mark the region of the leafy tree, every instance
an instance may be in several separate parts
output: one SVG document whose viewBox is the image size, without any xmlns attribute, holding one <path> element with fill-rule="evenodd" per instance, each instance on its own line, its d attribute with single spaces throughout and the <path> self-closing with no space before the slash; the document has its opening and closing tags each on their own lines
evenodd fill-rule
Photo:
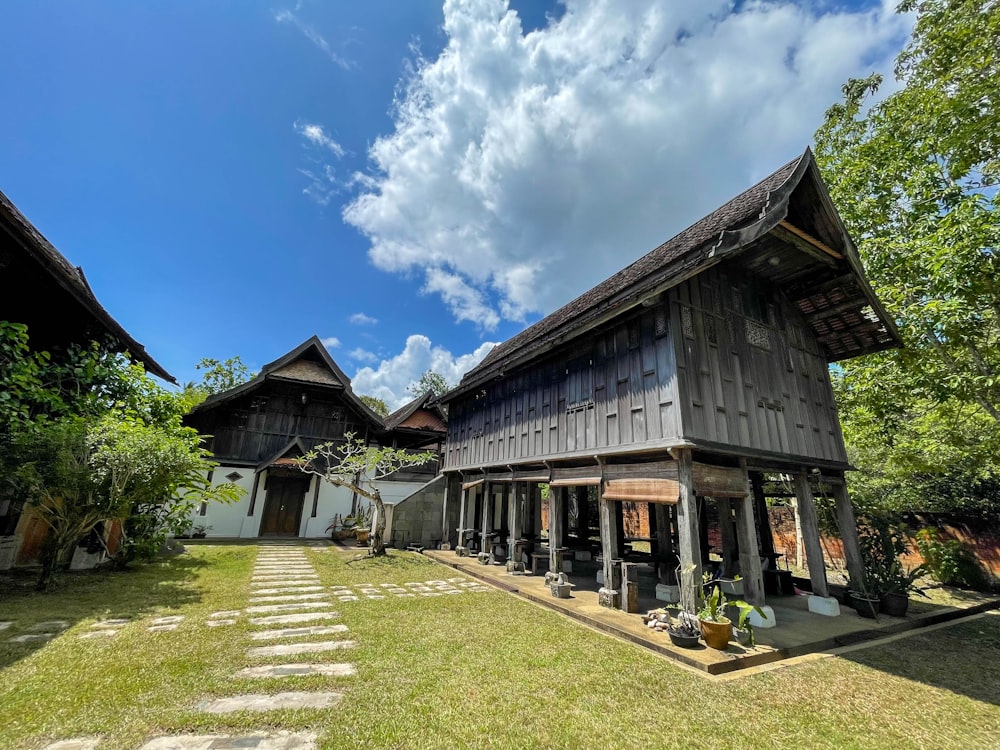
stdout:
<svg viewBox="0 0 1000 750">
<path fill-rule="evenodd" d="M 454 386 L 448 383 L 444 376 L 432 370 L 427 370 L 422 375 L 418 381 L 407 386 L 406 391 L 415 397 L 421 396 L 429 391 L 436 396 L 440 396 L 451 390 Z"/>
<path fill-rule="evenodd" d="M 916 486 L 928 489 L 941 478 L 995 486 L 999 472 L 995 457 L 1000 435 L 1000 268 L 996 252 L 1000 241 L 998 185 L 1000 169 L 1000 6 L 990 0 L 905 0 L 898 9 L 917 13 L 913 36 L 896 60 L 895 74 L 900 88 L 879 101 L 875 97 L 883 79 L 877 74 L 845 84 L 844 101 L 831 107 L 817 135 L 817 158 L 842 217 L 858 245 L 874 289 L 898 324 L 906 348 L 844 362 L 838 385 L 848 444 L 875 482 L 870 490 L 897 495 Z M 909 497 L 906 503 L 924 503 L 921 498 Z"/>
<path fill-rule="evenodd" d="M 204 372 L 202 382 L 196 386 L 208 395 L 223 392 L 249 381 L 254 377 L 254 373 L 242 361 L 238 355 L 221 361 L 211 358 L 203 358 L 194 368 Z"/>
<path fill-rule="evenodd" d="M 378 415 L 384 418 L 390 413 L 390 411 L 386 403 L 381 399 L 377 397 L 368 395 L 360 395 L 359 398 L 362 402 Z"/>
<path fill-rule="evenodd" d="M 353 433 L 348 433 L 343 442 L 320 444 L 299 460 L 299 467 L 305 472 L 319 476 L 334 485 L 344 487 L 372 501 L 375 505 L 377 520 L 370 536 L 369 555 L 373 557 L 386 555 L 383 536 L 385 528 L 385 508 L 376 482 L 387 477 L 403 468 L 422 465 L 437 458 L 431 451 L 416 453 L 405 450 L 367 445 L 364 440 L 356 438 Z"/>
</svg>

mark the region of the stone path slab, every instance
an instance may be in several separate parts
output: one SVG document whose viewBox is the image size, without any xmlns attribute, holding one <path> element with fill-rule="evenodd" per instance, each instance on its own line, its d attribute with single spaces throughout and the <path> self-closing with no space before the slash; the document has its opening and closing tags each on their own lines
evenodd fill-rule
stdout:
<svg viewBox="0 0 1000 750">
<path fill-rule="evenodd" d="M 29 628 L 29 630 L 37 632 L 41 631 L 43 632 L 50 633 L 68 629 L 70 625 L 69 621 L 59 620 L 53 620 L 36 623 Z"/>
<path fill-rule="evenodd" d="M 178 628 L 178 624 L 174 623 L 169 624 L 153 625 L 148 627 L 147 630 L 150 632 L 166 632 L 175 630 Z"/>
<path fill-rule="evenodd" d="M 131 622 L 130 618 L 112 618 L 110 619 L 98 621 L 91 625 L 92 628 L 97 629 L 112 627 L 120 627 L 128 624 Z"/>
<path fill-rule="evenodd" d="M 256 750 L 316 750 L 316 734 L 280 732 L 272 735 L 229 736 L 225 735 L 187 735 L 156 738 L 141 746 L 140 750 L 245 750 L 250 747 Z"/>
<path fill-rule="evenodd" d="M 185 615 L 176 615 L 172 616 L 159 617 L 151 620 L 151 625 L 157 625 L 178 624 L 184 620 Z"/>
<path fill-rule="evenodd" d="M 251 582 L 263 582 L 268 581 L 272 582 L 287 581 L 300 581 L 312 584 L 319 581 L 319 575 L 276 574 L 270 574 L 268 575 L 256 575 L 252 577 Z M 275 582 L 271 585 L 277 585 Z"/>
<path fill-rule="evenodd" d="M 308 585 L 294 584 L 296 585 L 283 586 L 275 588 L 263 588 L 252 591 L 251 594 L 256 595 L 272 594 L 291 593 L 305 592 L 322 591 L 325 587 L 318 585 Z"/>
<path fill-rule="evenodd" d="M 278 678 L 292 676 L 304 676 L 317 675 L 343 677 L 356 675 L 357 670 L 353 664 L 341 663 L 296 663 L 295 664 L 269 665 L 247 668 L 240 671 L 235 676 L 239 678 Z"/>
<path fill-rule="evenodd" d="M 206 621 L 206 625 L 210 627 L 215 627 L 226 626 L 236 624 L 237 620 L 235 619 L 215 619 Z"/>
<path fill-rule="evenodd" d="M 250 619 L 250 624 L 257 625 L 287 624 L 308 622 L 316 620 L 335 619 L 340 616 L 338 612 L 310 612 L 308 613 L 270 616 Z"/>
<path fill-rule="evenodd" d="M 301 602 L 303 603 L 280 604 L 270 605 L 250 606 L 246 608 L 246 612 L 255 614 L 288 612 L 290 611 L 306 609 L 324 609 L 333 605 L 329 602 Z"/>
<path fill-rule="evenodd" d="M 42 750 L 95 750 L 101 738 L 74 738 L 72 739 L 60 740 L 45 746 Z"/>
<path fill-rule="evenodd" d="M 115 636 L 119 631 L 116 629 L 100 629 L 98 630 L 91 630 L 80 635 L 79 638 L 84 639 L 109 638 Z"/>
<path fill-rule="evenodd" d="M 251 597 L 249 600 L 250 603 L 275 602 L 301 600 L 310 600 L 325 599 L 330 596 L 325 593 L 303 593 L 301 594 L 291 594 Z"/>
<path fill-rule="evenodd" d="M 14 625 L 14 621 L 0 621 L 0 631 L 8 629 Z"/>
<path fill-rule="evenodd" d="M 285 644 L 252 648 L 247 651 L 247 656 L 251 658 L 258 658 L 274 656 L 293 655 L 313 653 L 354 648 L 358 644 L 354 641 L 344 640 L 324 641 L 304 643 Z"/>
<path fill-rule="evenodd" d="M 220 611 L 214 612 L 209 615 L 209 618 L 230 618 L 239 616 L 241 614 L 241 610 L 229 610 L 227 611 Z"/>
<path fill-rule="evenodd" d="M 241 711 L 269 711 L 287 709 L 316 708 L 324 708 L 334 705 L 343 697 L 341 692 L 304 692 L 294 691 L 267 695 L 247 694 L 205 701 L 197 705 L 197 709 L 208 713 L 219 714 Z"/>
<path fill-rule="evenodd" d="M 313 626 L 283 629 L 278 629 L 256 632 L 250 635 L 252 640 L 269 640 L 314 635 L 323 635 L 347 632 L 349 627 L 339 624 L 330 626 Z"/>
<path fill-rule="evenodd" d="M 16 643 L 24 643 L 36 641 L 47 641 L 55 637 L 56 634 L 52 633 L 36 633 L 34 634 L 24 634 L 10 638 L 9 641 Z"/>
</svg>

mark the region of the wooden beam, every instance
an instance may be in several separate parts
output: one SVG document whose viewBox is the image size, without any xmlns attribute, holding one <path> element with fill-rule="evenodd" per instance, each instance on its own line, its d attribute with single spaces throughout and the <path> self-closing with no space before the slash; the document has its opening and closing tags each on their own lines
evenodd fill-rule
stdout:
<svg viewBox="0 0 1000 750">
<path fill-rule="evenodd" d="M 781 241 L 785 248 L 787 254 L 787 248 L 790 247 L 806 256 L 813 261 L 820 263 L 827 267 L 831 268 L 835 266 L 836 262 L 833 258 L 827 255 L 791 232 L 786 230 L 779 226 L 771 230 L 771 234 Z M 816 266 L 805 266 L 806 270 L 814 271 Z M 778 266 L 782 265 L 779 260 Z M 777 258 L 780 256 L 772 256 Z"/>
<path fill-rule="evenodd" d="M 684 608 L 691 612 L 697 611 L 699 590 L 702 577 L 702 558 L 700 540 L 699 524 L 692 469 L 692 451 L 686 447 L 677 450 L 678 470 L 678 477 L 680 493 L 677 511 L 679 556 L 681 568 L 681 602 Z"/>
<path fill-rule="evenodd" d="M 779 227 L 792 235 L 810 247 L 823 253 L 830 258 L 837 260 L 843 260 L 844 256 L 821 241 L 795 226 L 786 220 L 782 220 L 779 224 Z"/>
<path fill-rule="evenodd" d="M 728 496 L 714 499 L 718 510 L 722 548 L 722 556 L 724 560 L 724 574 L 730 577 L 735 573 L 738 566 L 737 554 L 739 546 L 737 540 L 733 517 L 733 504 Z"/>
<path fill-rule="evenodd" d="M 746 496 L 733 501 L 736 520 L 736 528 L 739 545 L 740 566 L 744 584 L 744 600 L 759 607 L 765 603 L 765 598 L 761 559 L 761 550 L 758 546 L 759 535 L 755 524 L 754 503 L 755 491 L 749 475 L 746 471 L 746 461 L 741 461 L 741 468 L 745 473 L 750 491 Z M 768 535 L 771 530 L 768 524 Z"/>
<path fill-rule="evenodd" d="M 549 520 L 549 571 L 557 574 L 561 572 L 560 558 L 557 554 L 557 548 L 564 547 L 566 509 L 569 487 L 558 487 L 550 489 Z"/>
<path fill-rule="evenodd" d="M 612 561 L 619 559 L 620 549 L 618 542 L 617 515 L 613 506 L 616 501 L 606 500 L 600 495 L 598 502 L 604 578 L 604 586 L 609 589 L 613 587 L 615 578 Z"/>
<path fill-rule="evenodd" d="M 662 504 L 654 504 L 655 532 L 657 543 L 657 552 L 661 561 L 658 565 L 659 582 L 663 584 L 671 584 L 672 564 L 668 562 L 674 553 L 670 525 L 670 506 Z"/>
<path fill-rule="evenodd" d="M 864 566 L 860 550 L 860 543 L 857 531 L 857 525 L 851 501 L 845 484 L 839 484 L 832 487 L 835 503 L 836 514 L 844 551 L 846 565 L 848 569 L 851 585 L 858 586 L 864 579 Z"/>
<path fill-rule="evenodd" d="M 763 475 L 758 472 L 749 473 L 751 489 L 753 497 L 753 506 L 755 515 L 761 554 L 766 557 L 772 557 L 775 553 L 773 535 L 763 487 Z"/>
<path fill-rule="evenodd" d="M 828 586 L 816 511 L 812 491 L 808 481 L 807 470 L 803 469 L 794 475 L 798 500 L 798 515 L 801 520 L 802 536 L 805 549 L 805 555 L 814 594 L 825 597 L 829 596 Z"/>
</svg>

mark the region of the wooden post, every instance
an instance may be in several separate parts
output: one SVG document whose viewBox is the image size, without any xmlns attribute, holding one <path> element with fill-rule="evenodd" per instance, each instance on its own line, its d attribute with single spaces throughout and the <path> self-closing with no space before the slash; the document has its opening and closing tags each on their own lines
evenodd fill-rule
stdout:
<svg viewBox="0 0 1000 750">
<path fill-rule="evenodd" d="M 489 554 L 490 550 L 490 545 L 487 534 L 492 531 L 492 527 L 491 490 L 492 486 L 490 482 L 484 482 L 480 487 L 482 495 L 482 506 L 481 523 L 482 521 L 480 554 L 484 553 Z"/>
<path fill-rule="evenodd" d="M 795 475 L 796 494 L 798 501 L 798 514 L 801 520 L 801 527 L 806 559 L 813 591 L 816 596 L 829 597 L 824 558 L 822 552 L 818 522 L 812 491 L 809 485 L 808 476 L 805 469 Z"/>
<path fill-rule="evenodd" d="M 456 552 L 460 549 L 464 550 L 467 549 L 465 536 L 466 520 L 466 510 L 469 499 L 469 489 L 462 489 L 459 510 L 459 518 L 458 541 Z"/>
<path fill-rule="evenodd" d="M 576 487 L 577 519 L 577 526 L 576 531 L 578 542 L 583 546 L 587 546 L 589 538 L 589 510 L 588 487 Z"/>
<path fill-rule="evenodd" d="M 734 526 L 732 505 L 729 497 L 719 497 L 715 499 L 718 510 L 722 548 L 723 566 L 723 571 L 726 576 L 732 577 L 739 567 L 738 550 L 742 545 L 738 546 L 736 532 Z"/>
<path fill-rule="evenodd" d="M 774 559 L 775 550 L 772 530 L 763 487 L 763 474 L 759 472 L 753 472 L 749 474 L 753 499 L 753 508 L 756 520 L 761 555 L 770 559 Z"/>
<path fill-rule="evenodd" d="M 833 491 L 835 502 L 836 514 L 844 551 L 846 565 L 849 573 L 851 585 L 858 587 L 864 580 L 864 566 L 860 550 L 860 544 L 857 529 L 857 524 L 852 505 L 847 489 L 845 477 L 842 484 L 834 484 Z"/>
<path fill-rule="evenodd" d="M 568 487 L 558 487 L 550 489 L 549 520 L 549 571 L 557 574 L 561 572 L 561 557 L 557 556 L 556 549 L 564 546 L 564 536 L 565 508 L 567 503 Z"/>
<path fill-rule="evenodd" d="M 656 528 L 657 554 L 659 558 L 658 568 L 659 582 L 666 585 L 671 584 L 673 566 L 671 559 L 674 553 L 670 525 L 669 506 L 662 503 L 653 504 Z"/>
<path fill-rule="evenodd" d="M 748 494 L 741 498 L 735 498 L 733 502 L 736 519 L 736 528 L 739 545 L 740 566 L 744 584 L 744 598 L 747 602 L 760 606 L 764 605 L 765 598 L 761 560 L 761 552 L 758 547 L 758 535 L 755 528 L 753 493 L 747 473 L 745 460 L 741 460 L 741 467 L 747 480 Z"/>
<path fill-rule="evenodd" d="M 509 498 L 509 502 L 508 517 L 509 515 L 508 559 L 515 563 L 522 562 L 515 557 L 515 545 L 517 541 L 521 536 L 521 528 L 523 512 L 521 507 L 524 487 L 524 483 L 516 482 L 512 484 Z"/>
<path fill-rule="evenodd" d="M 620 549 L 618 545 L 618 517 L 612 505 L 615 501 L 605 500 L 602 493 L 598 500 L 599 519 L 605 587 L 611 588 L 615 579 L 615 574 L 613 570 L 612 560 L 619 559 Z"/>
<path fill-rule="evenodd" d="M 539 484 L 536 483 L 532 485 L 530 502 L 532 507 L 532 530 L 536 544 L 540 544 L 541 534 L 543 528 L 542 519 L 542 505 L 543 501 Z"/>
<path fill-rule="evenodd" d="M 681 569 L 681 602 L 684 609 L 690 612 L 697 611 L 699 590 L 702 582 L 702 556 L 696 498 L 694 489 L 692 451 L 686 447 L 677 450 L 679 497 L 677 512 L 679 554 Z"/>
</svg>

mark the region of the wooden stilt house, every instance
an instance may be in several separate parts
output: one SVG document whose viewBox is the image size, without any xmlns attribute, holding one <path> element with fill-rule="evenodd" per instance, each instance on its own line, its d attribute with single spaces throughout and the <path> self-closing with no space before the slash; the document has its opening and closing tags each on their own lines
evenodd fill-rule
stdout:
<svg viewBox="0 0 1000 750">
<path fill-rule="evenodd" d="M 784 473 L 796 489 L 813 592 L 828 594 L 813 497 L 817 487 L 835 496 L 850 574 L 861 573 L 854 518 L 843 475 L 848 466 L 828 369 L 830 363 L 900 345 L 899 335 L 867 282 L 854 246 L 834 208 L 811 152 L 807 152 L 599 285 L 497 347 L 442 400 L 450 413 L 443 469 L 448 479 L 443 532 L 448 543 L 522 560 L 547 556 L 550 570 L 562 569 L 566 544 L 586 545 L 595 515 L 606 589 L 617 590 L 624 545 L 622 507 L 649 503 L 651 557 L 664 584 L 680 569 L 683 599 L 691 605 L 708 554 L 704 525 L 698 522 L 708 504 L 718 510 L 725 566 L 742 574 L 747 600 L 764 603 L 763 563 L 772 552 L 762 488 L 765 474 Z M 547 509 L 547 547 L 540 544 L 542 505 L 539 486 L 551 488 Z"/>
</svg>

